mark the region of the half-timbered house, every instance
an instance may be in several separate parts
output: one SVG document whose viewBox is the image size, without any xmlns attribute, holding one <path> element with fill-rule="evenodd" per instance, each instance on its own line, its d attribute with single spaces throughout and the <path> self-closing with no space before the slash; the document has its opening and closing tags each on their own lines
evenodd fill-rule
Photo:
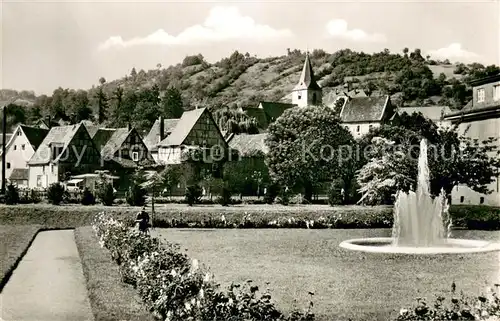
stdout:
<svg viewBox="0 0 500 321">
<path fill-rule="evenodd" d="M 36 151 L 28 162 L 29 172 L 29 188 L 47 188 L 51 183 L 61 182 L 71 175 L 87 173 L 92 173 L 96 170 L 102 167 L 100 155 L 83 123 L 73 125 L 52 127 Z"/>
</svg>

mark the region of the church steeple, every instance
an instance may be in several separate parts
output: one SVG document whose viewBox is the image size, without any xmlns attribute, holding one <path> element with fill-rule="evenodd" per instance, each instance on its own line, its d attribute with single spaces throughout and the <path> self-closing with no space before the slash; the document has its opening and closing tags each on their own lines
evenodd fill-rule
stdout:
<svg viewBox="0 0 500 321">
<path fill-rule="evenodd" d="M 310 105 L 320 105 L 322 101 L 322 89 L 317 83 L 315 79 L 313 69 L 310 60 L 308 51 L 306 52 L 306 56 L 304 64 L 300 78 L 298 84 L 294 88 L 292 92 L 292 103 L 296 104 L 300 107 L 304 107 Z"/>
</svg>

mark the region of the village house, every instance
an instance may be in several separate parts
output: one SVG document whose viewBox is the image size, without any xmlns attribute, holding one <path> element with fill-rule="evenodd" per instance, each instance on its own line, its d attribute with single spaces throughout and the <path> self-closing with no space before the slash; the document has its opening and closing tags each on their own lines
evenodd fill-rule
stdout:
<svg viewBox="0 0 500 321">
<path fill-rule="evenodd" d="M 87 173 L 93 173 L 102 166 L 100 154 L 93 142 L 86 128 L 82 123 L 72 125 L 52 127 L 45 137 L 42 142 L 28 162 L 29 174 L 29 188 L 46 188 L 54 183 L 64 181 L 71 175 Z"/>
<path fill-rule="evenodd" d="M 222 156 L 227 150 L 227 144 L 219 128 L 207 108 L 200 108 L 184 112 L 182 116 L 174 127 L 166 137 L 157 144 L 158 151 L 157 162 L 160 164 L 180 164 L 182 161 L 182 153 L 188 149 L 201 148 L 207 151 L 205 162 L 210 162 Z"/>
<path fill-rule="evenodd" d="M 172 133 L 172 131 L 176 126 L 180 119 L 164 119 L 161 115 L 155 122 L 148 133 L 143 140 L 150 153 L 155 161 L 158 162 L 158 144 Z"/>
<path fill-rule="evenodd" d="M 401 107 L 397 108 L 396 112 L 392 118 L 392 120 L 404 113 L 411 115 L 415 113 L 420 113 L 426 118 L 434 122 L 438 127 L 442 129 L 449 128 L 452 126 L 451 121 L 445 119 L 445 115 L 451 113 L 451 109 L 447 106 L 421 106 L 417 107 Z"/>
<path fill-rule="evenodd" d="M 29 171 L 27 163 L 31 158 L 44 139 L 49 130 L 23 125 L 19 125 L 11 135 L 10 139 L 6 145 L 6 179 L 13 184 L 19 187 L 28 187 Z M 0 172 L 0 180 L 2 178 Z"/>
<path fill-rule="evenodd" d="M 459 132 L 467 137 L 481 141 L 487 140 L 491 137 L 500 139 L 500 74 L 498 75 L 478 80 L 471 83 L 473 90 L 473 98 L 462 110 L 445 115 L 446 120 L 458 125 Z M 500 176 L 497 176 L 493 182 L 488 187 L 493 193 L 485 195 L 476 192 L 465 186 L 457 186 L 453 189 L 452 196 L 452 203 L 457 204 L 481 204 L 493 206 L 500 206 Z M 496 143 L 499 147 L 500 141 L 496 140 Z M 491 156 L 498 157 L 496 153 Z"/>
<path fill-rule="evenodd" d="M 248 116 L 255 118 L 258 124 L 259 129 L 266 130 L 270 124 L 274 122 L 277 118 L 281 116 L 285 110 L 290 108 L 297 107 L 297 105 L 288 103 L 276 102 L 260 102 L 257 108 L 251 107 L 243 109 Z"/>
<path fill-rule="evenodd" d="M 368 133 L 370 129 L 380 127 L 381 125 L 390 121 L 394 114 L 394 108 L 391 102 L 389 94 L 384 96 L 358 97 L 346 99 L 341 109 L 340 116 L 341 121 L 346 128 L 350 131 L 354 138 L 360 138 Z"/>
<path fill-rule="evenodd" d="M 132 174 L 140 167 L 144 168 L 152 166 L 156 164 L 148 149 L 136 129 L 130 126 L 122 128 L 99 128 L 87 125 L 90 135 L 95 146 L 99 152 L 105 168 L 109 170 L 119 178 L 115 185 L 118 191 L 127 189 L 131 182 L 130 179 Z"/>
</svg>

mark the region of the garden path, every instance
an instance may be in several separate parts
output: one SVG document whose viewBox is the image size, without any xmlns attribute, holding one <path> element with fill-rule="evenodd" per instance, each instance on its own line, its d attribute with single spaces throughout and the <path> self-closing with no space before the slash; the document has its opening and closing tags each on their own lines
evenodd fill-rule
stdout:
<svg viewBox="0 0 500 321">
<path fill-rule="evenodd" d="M 75 243 L 73 230 L 60 230 L 58 231 L 47 231 L 38 233 L 30 248 L 14 272 L 0 295 L 0 320 L 31 321 L 65 321 L 69 320 L 76 321 L 93 321 L 93 317 L 87 295 L 86 283 L 82 270 L 81 263 Z"/>
</svg>

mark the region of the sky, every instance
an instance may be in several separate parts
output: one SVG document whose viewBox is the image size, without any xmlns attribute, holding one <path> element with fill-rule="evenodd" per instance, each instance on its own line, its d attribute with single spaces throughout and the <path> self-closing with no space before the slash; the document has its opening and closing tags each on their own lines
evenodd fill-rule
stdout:
<svg viewBox="0 0 500 321">
<path fill-rule="evenodd" d="M 417 48 L 435 58 L 466 62 L 476 61 L 485 64 L 500 64 L 500 0 L 468 1 L 376 1 L 273 1 L 255 0 L 222 2 L 208 1 L 137 1 L 95 0 L 77 1 L 4 0 L 0 3 L 1 31 L 0 89 L 33 90 L 38 94 L 50 94 L 57 87 L 87 89 L 97 84 L 100 77 L 112 80 L 129 74 L 131 69 L 155 69 L 159 63 L 163 66 L 180 63 L 185 56 L 201 53 L 209 62 L 216 62 L 236 50 L 263 57 L 286 54 L 286 48 L 308 50 L 320 48 L 330 53 L 345 48 L 367 52 L 378 52 L 386 48 L 399 53 L 404 47 Z"/>
</svg>

